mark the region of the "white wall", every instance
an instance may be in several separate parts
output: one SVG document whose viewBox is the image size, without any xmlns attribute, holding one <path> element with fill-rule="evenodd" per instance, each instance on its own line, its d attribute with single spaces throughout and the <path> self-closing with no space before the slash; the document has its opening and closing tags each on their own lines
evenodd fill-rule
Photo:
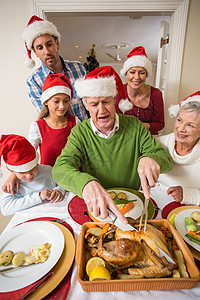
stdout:
<svg viewBox="0 0 200 300">
<path fill-rule="evenodd" d="M 200 0 L 191 0 L 190 2 L 186 32 L 186 37 L 184 51 L 183 59 L 182 72 L 179 93 L 179 102 L 185 98 L 196 91 L 200 90 L 200 40 L 199 36 L 200 22 Z"/>
<path fill-rule="evenodd" d="M 1 93 L 0 98 L 1 107 L 0 112 L 0 134 L 11 134 L 9 133 L 19 134 L 27 136 L 28 131 L 31 121 L 35 119 L 37 115 L 36 111 L 30 101 L 26 89 L 26 79 L 32 71 L 26 68 L 24 63 L 26 56 L 24 43 L 22 37 L 22 33 L 31 15 L 31 8 L 29 0 L 20 0 L 16 1 L 8 0 L 0 0 L 0 17 L 1 39 L 0 55 L 1 59 L 0 86 Z M 0 194 L 1 192 L 1 186 L 5 179 L 9 173 L 5 168 L 4 162 L 1 163 L 4 176 L 0 180 Z"/>
</svg>

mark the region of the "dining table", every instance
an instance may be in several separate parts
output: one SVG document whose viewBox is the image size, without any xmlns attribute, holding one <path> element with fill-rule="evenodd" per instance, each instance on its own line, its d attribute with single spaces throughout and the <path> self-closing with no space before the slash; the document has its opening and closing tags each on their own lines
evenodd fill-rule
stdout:
<svg viewBox="0 0 200 300">
<path fill-rule="evenodd" d="M 197 282 L 195 286 L 191 289 L 160 290 L 142 290 L 126 291 L 94 292 L 85 292 L 77 279 L 77 267 L 74 260 L 72 267 L 71 279 L 69 291 L 66 298 L 68 300 L 72 300 L 76 299 L 81 300 L 103 300 L 107 299 L 112 300 L 118 299 L 123 300 L 152 300 L 156 299 L 163 300 L 169 299 L 178 300 L 189 300 L 193 299 L 195 300 L 200 299 L 200 282 Z M 2 235 L 6 234 L 10 229 L 19 224 L 38 218 L 46 218 L 44 217 L 56 218 L 65 221 L 73 229 L 75 242 L 76 243 L 81 230 L 81 225 L 74 217 L 73 219 L 69 209 L 69 205 L 76 195 L 70 192 L 67 192 L 63 201 L 56 203 L 50 203 L 48 202 L 44 204 L 34 206 L 28 209 L 20 211 L 14 214 L 12 218 L 2 233 Z M 165 206 L 173 202 L 173 198 L 165 193 L 165 190 L 158 185 L 156 187 L 151 189 L 151 197 L 154 201 L 154 206 L 157 211 L 156 218 L 162 218 L 162 211 Z M 32 295 L 32 299 L 34 299 L 34 292 Z M 60 300 L 60 298 L 52 298 L 56 299 Z M 77 205 L 77 210 L 79 209 Z"/>
</svg>

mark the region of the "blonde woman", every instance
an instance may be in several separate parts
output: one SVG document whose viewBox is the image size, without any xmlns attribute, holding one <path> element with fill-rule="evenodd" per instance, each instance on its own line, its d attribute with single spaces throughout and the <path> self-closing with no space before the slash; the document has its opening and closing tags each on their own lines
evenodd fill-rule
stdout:
<svg viewBox="0 0 200 300">
<path fill-rule="evenodd" d="M 163 99 L 161 91 L 158 89 L 145 83 L 147 77 L 151 76 L 152 70 L 152 65 L 146 54 L 144 47 L 140 46 L 135 48 L 127 55 L 127 59 L 125 62 L 121 71 L 121 74 L 126 77 L 127 82 L 124 86 L 126 96 L 126 100 L 122 99 L 120 93 L 116 97 L 116 101 L 115 105 L 117 113 L 122 113 L 126 115 L 132 115 L 138 118 L 150 132 L 153 135 L 157 135 L 159 131 L 163 129 L 165 125 L 164 118 L 164 110 Z"/>
</svg>

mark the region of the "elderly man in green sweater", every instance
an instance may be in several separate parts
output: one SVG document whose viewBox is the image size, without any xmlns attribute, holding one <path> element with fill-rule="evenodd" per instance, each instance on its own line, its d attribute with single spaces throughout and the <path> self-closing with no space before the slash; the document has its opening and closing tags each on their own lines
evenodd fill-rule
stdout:
<svg viewBox="0 0 200 300">
<path fill-rule="evenodd" d="M 119 91 L 125 101 L 125 96 L 122 82 L 120 78 L 113 68 L 105 66 L 97 69 L 89 73 L 84 79 L 80 79 L 74 84 L 79 97 L 84 98 L 85 107 L 89 111 L 91 118 L 76 125 L 72 130 L 66 145 L 61 154 L 57 159 L 53 171 L 53 177 L 56 183 L 63 188 L 76 194 L 84 199 L 89 211 L 103 219 L 108 216 L 107 208 L 113 211 L 118 218 L 124 223 L 128 223 L 126 219 L 121 213 L 106 190 L 106 188 L 118 187 L 131 188 L 137 190 L 142 186 L 145 197 L 150 197 L 149 187 L 154 187 L 158 179 L 160 172 L 166 172 L 170 170 L 172 166 L 171 158 L 167 151 L 162 147 L 160 143 L 153 138 L 150 133 L 138 119 L 132 116 L 122 115 L 116 114 L 115 107 L 115 96 Z"/>
</svg>

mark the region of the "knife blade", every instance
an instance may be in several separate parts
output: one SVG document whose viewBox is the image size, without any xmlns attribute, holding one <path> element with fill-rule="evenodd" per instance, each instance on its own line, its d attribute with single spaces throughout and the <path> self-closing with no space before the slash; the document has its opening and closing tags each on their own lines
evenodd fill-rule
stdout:
<svg viewBox="0 0 200 300">
<path fill-rule="evenodd" d="M 134 230 L 138 231 L 138 230 L 129 224 L 126 224 L 122 223 L 120 219 L 118 218 L 116 218 L 113 223 L 114 224 L 119 228 L 124 231 L 128 231 L 129 230 L 133 231 Z"/>
<path fill-rule="evenodd" d="M 117 226 L 119 228 L 124 231 L 132 230 L 132 231 L 134 230 L 139 231 L 135 228 L 133 228 L 135 227 L 129 224 L 126 224 L 122 223 L 120 219 L 108 208 L 109 216 L 112 220 L 113 224 Z"/>
<path fill-rule="evenodd" d="M 159 247 L 157 245 L 156 243 L 156 245 L 158 248 L 159 249 L 160 257 L 164 257 L 163 256 L 167 259 L 167 261 L 171 263 L 176 264 L 174 260 L 166 253 Z"/>
<path fill-rule="evenodd" d="M 17 266 L 5 267 L 5 268 L 0 270 L 0 273 L 3 273 L 15 270 L 20 268 L 24 268 L 29 267 L 34 265 L 24 265 L 26 264 L 22 265 L 15 267 Z"/>
</svg>

